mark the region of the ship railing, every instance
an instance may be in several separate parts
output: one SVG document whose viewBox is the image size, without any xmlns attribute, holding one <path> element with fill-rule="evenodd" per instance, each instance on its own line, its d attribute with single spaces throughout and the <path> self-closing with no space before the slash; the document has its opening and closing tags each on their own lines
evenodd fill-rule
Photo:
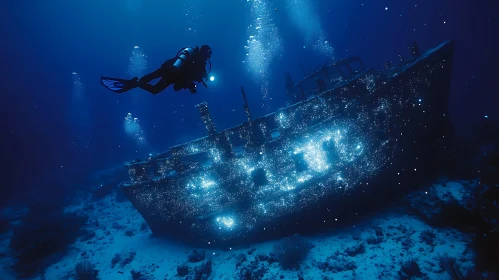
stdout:
<svg viewBox="0 0 499 280">
<path fill-rule="evenodd" d="M 252 144 L 252 129 L 260 131 L 263 138 L 256 146 L 287 136 L 296 131 L 306 131 L 310 127 L 329 119 L 338 113 L 337 98 L 350 98 L 365 95 L 367 91 L 358 86 L 358 81 L 353 81 L 362 77 L 371 70 L 366 70 L 341 84 L 320 94 L 256 119 L 221 131 L 217 135 L 226 135 L 232 150 L 238 150 L 232 156 L 243 156 L 248 151 L 248 147 L 256 147 Z M 135 169 L 132 173 L 135 182 L 153 179 L 155 173 L 165 177 L 172 172 L 179 174 L 186 171 L 185 167 L 193 163 L 200 164 L 206 160 L 206 156 L 212 157 L 216 144 L 207 136 L 189 142 L 171 147 L 167 153 L 162 153 L 163 157 L 153 157 L 143 161 L 128 163 L 129 167 Z M 344 92 L 345 87 L 349 87 L 349 92 Z M 154 175 L 146 176 L 145 173 Z M 253 148 L 250 152 L 256 152 Z"/>
</svg>

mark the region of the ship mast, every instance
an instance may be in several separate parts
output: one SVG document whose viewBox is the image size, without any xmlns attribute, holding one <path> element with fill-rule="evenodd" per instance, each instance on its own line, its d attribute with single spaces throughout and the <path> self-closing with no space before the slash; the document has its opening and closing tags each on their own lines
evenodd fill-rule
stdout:
<svg viewBox="0 0 499 280">
<path fill-rule="evenodd" d="M 241 92 L 243 97 L 244 103 L 244 107 L 245 113 L 247 117 L 249 123 L 251 123 L 252 122 L 252 118 L 249 107 L 247 100 L 246 94 L 245 93 L 244 88 L 245 87 L 241 86 Z"/>
</svg>

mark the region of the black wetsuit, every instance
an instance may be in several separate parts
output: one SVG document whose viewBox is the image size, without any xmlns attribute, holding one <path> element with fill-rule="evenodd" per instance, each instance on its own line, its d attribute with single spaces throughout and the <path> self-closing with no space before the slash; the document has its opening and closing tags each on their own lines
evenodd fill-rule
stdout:
<svg viewBox="0 0 499 280">
<path fill-rule="evenodd" d="M 193 81 L 202 82 L 203 78 L 207 78 L 206 67 L 206 61 L 200 58 L 198 49 L 194 49 L 192 54 L 183 61 L 182 65 L 178 69 L 173 64 L 180 58 L 176 57 L 168 60 L 160 66 L 161 67 L 153 72 L 146 75 L 139 79 L 138 84 L 139 87 L 153 94 L 157 94 L 167 88 L 169 85 L 174 84 L 174 90 L 177 91 L 183 89 L 189 89 L 192 93 L 196 93 L 196 86 Z M 149 84 L 152 80 L 160 78 L 160 80 L 154 85 Z"/>
<path fill-rule="evenodd" d="M 101 76 L 101 84 L 108 89 L 116 93 L 123 93 L 138 87 L 147 91 L 153 94 L 157 94 L 167 88 L 169 85 L 174 84 L 174 90 L 178 91 L 182 89 L 189 89 L 192 93 L 196 93 L 196 86 L 195 82 L 203 83 L 204 87 L 208 87 L 204 81 L 208 75 L 206 69 L 207 63 L 211 57 L 212 51 L 208 45 L 202 45 L 201 48 L 197 47 L 193 48 L 185 48 L 180 50 L 175 58 L 170 59 L 163 63 L 160 68 L 148 74 L 141 78 L 136 77 L 132 79 L 124 79 Z M 161 79 L 154 85 L 148 84 L 155 79 Z M 211 70 L 211 62 L 210 67 Z"/>
</svg>

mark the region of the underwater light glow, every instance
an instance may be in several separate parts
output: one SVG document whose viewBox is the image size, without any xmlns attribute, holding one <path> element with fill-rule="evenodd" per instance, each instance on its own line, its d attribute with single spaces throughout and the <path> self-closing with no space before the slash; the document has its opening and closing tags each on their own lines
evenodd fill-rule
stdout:
<svg viewBox="0 0 499 280">
<path fill-rule="evenodd" d="M 209 81 L 214 81 L 215 79 L 214 75 L 213 77 L 212 75 L 209 79 L 211 80 Z"/>
<path fill-rule="evenodd" d="M 145 134 L 140 125 L 139 120 L 138 118 L 133 117 L 131 113 L 128 113 L 125 118 L 124 123 L 123 121 L 125 131 L 127 135 L 135 140 L 138 145 L 144 145 L 148 144 L 146 139 Z"/>
<path fill-rule="evenodd" d="M 219 226 L 219 229 L 222 229 L 222 227 L 229 230 L 233 228 L 235 223 L 233 218 L 231 217 L 217 217 L 216 220 Z"/>
<path fill-rule="evenodd" d="M 127 71 L 130 77 L 140 77 L 144 75 L 145 70 L 147 67 L 147 57 L 137 45 L 133 47 L 131 58 L 130 56 L 129 60 L 128 71 Z"/>
<path fill-rule="evenodd" d="M 211 177 L 206 174 L 204 174 L 199 177 L 195 178 L 189 182 L 188 181 L 187 187 L 193 190 L 197 190 L 201 189 L 206 190 L 216 186 L 217 184 L 215 181 L 210 178 Z"/>
<path fill-rule="evenodd" d="M 303 47 L 312 46 L 314 51 L 326 56 L 333 57 L 334 49 L 326 38 L 326 33 L 319 19 L 316 7 L 307 0 L 286 0 L 285 2 L 288 13 L 292 22 L 304 38 L 306 45 Z"/>
<path fill-rule="evenodd" d="M 311 141 L 304 146 L 302 150 L 304 151 L 304 158 L 311 168 L 317 172 L 322 172 L 328 169 L 330 167 L 329 166 L 326 159 L 326 155 L 322 148 L 321 147 L 322 142 L 315 142 Z"/>
</svg>

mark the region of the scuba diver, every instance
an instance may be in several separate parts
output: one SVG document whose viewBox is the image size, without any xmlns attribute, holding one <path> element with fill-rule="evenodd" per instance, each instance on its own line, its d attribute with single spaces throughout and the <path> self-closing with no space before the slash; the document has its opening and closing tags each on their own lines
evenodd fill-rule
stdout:
<svg viewBox="0 0 499 280">
<path fill-rule="evenodd" d="M 193 48 L 187 47 L 180 50 L 174 58 L 168 60 L 162 64 L 160 68 L 146 75 L 141 78 L 135 77 L 129 80 L 116 78 L 105 77 L 101 77 L 101 85 L 116 93 L 123 93 L 138 87 L 153 94 L 157 94 L 165 89 L 172 84 L 175 91 L 183 89 L 189 89 L 191 93 L 196 93 L 196 82 L 202 83 L 206 88 L 207 86 L 205 81 L 208 77 L 209 71 L 211 71 L 211 62 L 210 60 L 212 52 L 211 48 L 207 45 L 202 45 L 201 48 L 197 47 Z M 149 84 L 153 79 L 161 79 L 154 85 Z M 206 69 L 207 60 L 208 61 L 210 69 L 207 73 Z"/>
</svg>

